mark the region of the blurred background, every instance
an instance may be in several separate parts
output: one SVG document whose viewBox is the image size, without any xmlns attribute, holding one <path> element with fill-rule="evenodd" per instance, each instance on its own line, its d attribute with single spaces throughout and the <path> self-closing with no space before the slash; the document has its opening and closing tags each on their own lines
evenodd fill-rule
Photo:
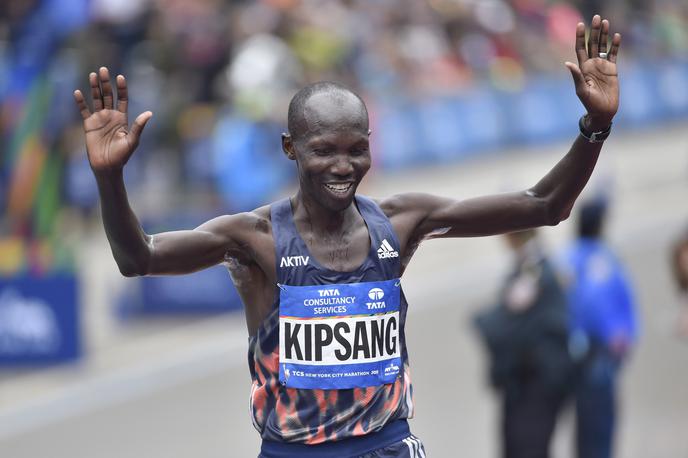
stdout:
<svg viewBox="0 0 688 458">
<path fill-rule="evenodd" d="M 575 24 L 600 12 L 624 38 L 620 55 L 621 107 L 599 165 L 586 193 L 608 195 L 612 206 L 608 240 L 627 267 L 636 293 L 640 318 L 640 340 L 624 375 L 618 457 L 688 457 L 688 347 L 675 330 L 681 303 L 670 275 L 669 249 L 688 224 L 688 4 L 683 0 L 508 0 L 261 0 L 2 0 L 0 10 L 0 457 L 144 456 L 256 456 L 259 444 L 246 408 L 251 381 L 246 366 L 246 332 L 240 303 L 223 266 L 184 277 L 123 279 L 117 271 L 100 223 L 97 190 L 86 157 L 81 120 L 72 98 L 74 88 L 87 89 L 87 74 L 104 65 L 128 78 L 131 119 L 146 109 L 155 112 L 125 173 L 130 199 L 147 232 L 191 228 L 218 214 L 249 210 L 294 191 L 296 173 L 280 151 L 279 134 L 286 129 L 287 104 L 298 88 L 311 81 L 335 79 L 361 94 L 370 110 L 374 166 L 360 192 L 378 197 L 404 191 L 422 191 L 462 198 L 532 186 L 565 153 L 578 132 L 577 119 L 584 114 L 563 61 L 576 61 L 573 46 Z M 470 324 L 471 313 L 493 299 L 511 260 L 500 238 L 431 241 L 418 252 L 404 278 L 410 305 L 408 339 L 416 392 L 417 416 L 411 425 L 432 456 L 495 456 L 498 447 L 496 401 L 486 382 L 484 356 Z M 541 232 L 554 254 L 572 238 L 571 222 Z M 556 433 L 556 456 L 570 456 L 572 424 L 565 416 Z"/>
</svg>

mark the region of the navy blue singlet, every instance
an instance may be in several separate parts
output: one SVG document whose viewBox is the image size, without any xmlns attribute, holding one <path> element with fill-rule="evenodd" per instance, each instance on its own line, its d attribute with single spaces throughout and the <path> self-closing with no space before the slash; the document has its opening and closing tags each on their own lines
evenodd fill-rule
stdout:
<svg viewBox="0 0 688 458">
<path fill-rule="evenodd" d="M 263 439 L 264 456 L 300 456 L 309 456 L 308 451 L 322 450 L 312 456 L 326 456 L 326 449 L 342 444 L 352 456 L 371 450 L 371 439 L 379 446 L 401 440 L 409 435 L 406 419 L 413 415 L 412 391 L 404 332 L 407 304 L 399 282 L 400 273 L 399 242 L 389 220 L 376 203 L 369 198 L 356 196 L 356 205 L 368 228 L 371 246 L 368 255 L 360 266 L 351 272 L 340 272 L 325 268 L 312 256 L 296 228 L 289 198 L 271 205 L 272 230 L 275 244 L 278 298 L 255 335 L 249 338 L 249 365 L 252 377 L 251 412 L 254 424 Z"/>
</svg>

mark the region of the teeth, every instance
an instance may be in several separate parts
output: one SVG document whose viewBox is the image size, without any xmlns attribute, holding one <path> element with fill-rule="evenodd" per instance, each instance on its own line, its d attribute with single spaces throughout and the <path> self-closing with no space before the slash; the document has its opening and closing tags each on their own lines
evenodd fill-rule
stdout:
<svg viewBox="0 0 688 458">
<path fill-rule="evenodd" d="M 351 185 L 350 183 L 345 183 L 343 184 L 325 184 L 326 187 L 330 190 L 337 193 L 344 193 L 350 189 Z"/>
</svg>

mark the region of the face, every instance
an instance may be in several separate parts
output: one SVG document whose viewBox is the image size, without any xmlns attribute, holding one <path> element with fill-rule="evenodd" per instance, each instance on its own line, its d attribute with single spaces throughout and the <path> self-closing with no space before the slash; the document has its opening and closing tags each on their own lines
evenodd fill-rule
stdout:
<svg viewBox="0 0 688 458">
<path fill-rule="evenodd" d="M 329 210 L 340 211 L 349 207 L 353 200 L 357 187 L 371 166 L 368 123 L 367 115 L 358 99 L 351 95 L 339 97 L 328 94 L 315 94 L 307 101 L 304 112 L 304 130 L 295 139 L 287 136 L 283 139 L 283 145 L 288 157 L 297 161 L 300 189 L 304 197 L 311 199 Z"/>
</svg>

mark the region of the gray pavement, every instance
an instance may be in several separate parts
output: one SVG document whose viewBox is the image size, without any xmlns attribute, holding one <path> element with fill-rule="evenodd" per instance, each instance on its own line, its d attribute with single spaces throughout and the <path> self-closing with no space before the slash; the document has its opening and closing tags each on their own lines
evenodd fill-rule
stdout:
<svg viewBox="0 0 688 458">
<path fill-rule="evenodd" d="M 249 376 L 246 365 L 246 332 L 240 315 L 180 321 L 171 319 L 123 327 L 112 320 L 106 299 L 130 284 L 118 278 L 102 235 L 98 231 L 85 256 L 99 261 L 83 274 L 89 288 L 84 294 L 91 308 L 86 318 L 91 351 L 90 358 L 78 367 L 0 374 L 0 457 L 252 457 L 256 455 L 260 441 L 248 417 Z M 683 123 L 660 131 L 637 133 L 619 132 L 609 140 L 591 187 L 613 180 L 616 204 L 609 236 L 635 281 L 642 315 L 642 340 L 625 373 L 618 457 L 630 458 L 679 458 L 688 456 L 688 343 L 675 337 L 676 298 L 668 274 L 667 247 L 688 220 L 688 130 Z M 415 392 L 416 415 L 411 428 L 425 442 L 429 457 L 497 457 L 497 402 L 485 384 L 483 354 L 469 325 L 471 313 L 491 301 L 507 265 L 506 251 L 498 238 L 428 241 L 417 253 L 403 280 L 410 306 L 407 334 Z M 569 145 L 561 144 L 529 151 L 515 151 L 466 164 L 373 177 L 362 191 L 377 197 L 410 190 L 431 192 L 460 198 L 530 186 L 554 164 Z M 570 456 L 570 425 L 565 419 L 557 430 L 554 457 Z M 543 231 L 551 248 L 557 248 L 570 235 L 570 222 Z"/>
</svg>

